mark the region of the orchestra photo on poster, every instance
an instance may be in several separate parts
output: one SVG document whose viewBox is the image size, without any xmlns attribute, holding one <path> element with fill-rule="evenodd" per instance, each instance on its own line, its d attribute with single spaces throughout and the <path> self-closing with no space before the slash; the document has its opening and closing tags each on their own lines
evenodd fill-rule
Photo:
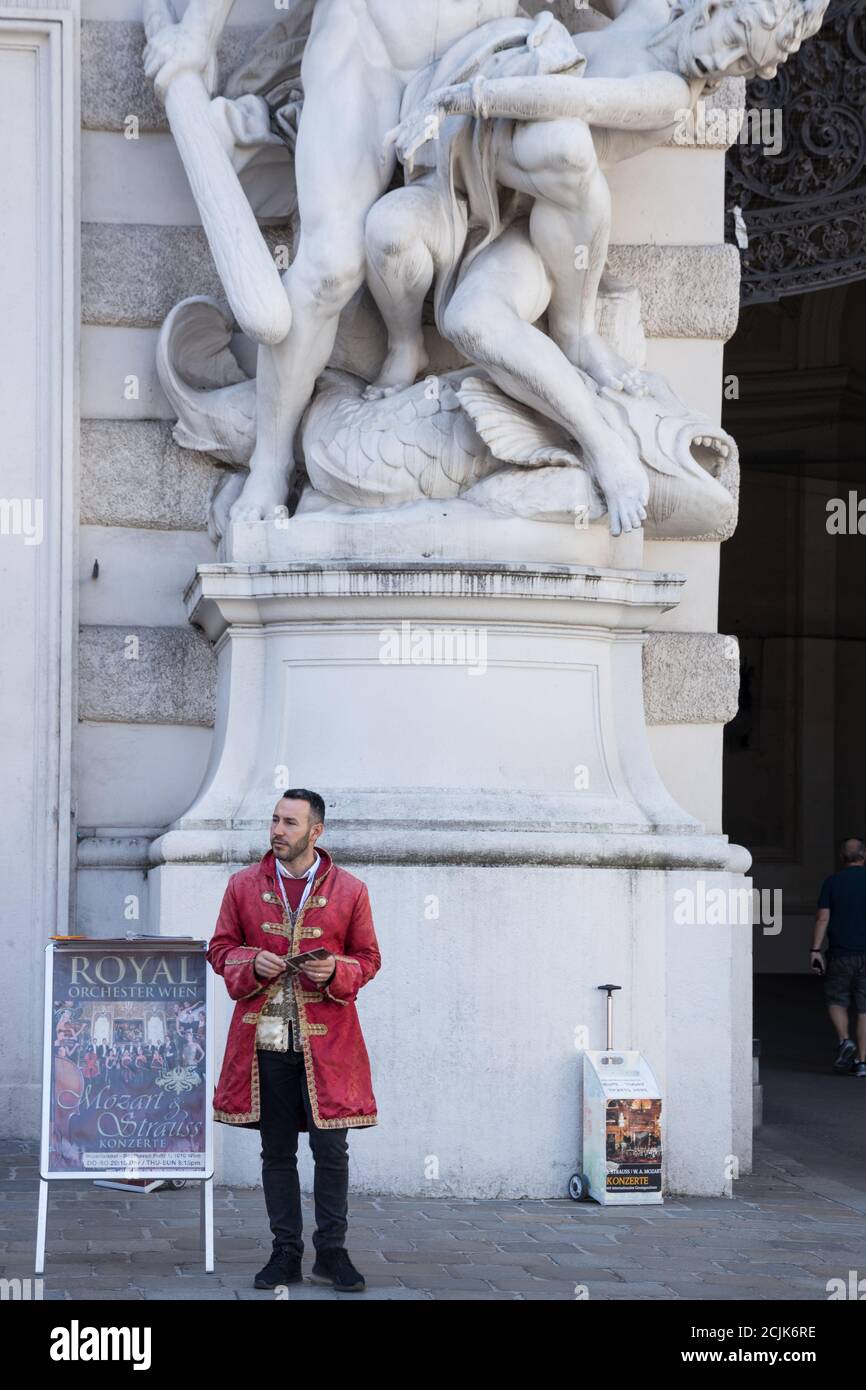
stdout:
<svg viewBox="0 0 866 1390">
<path fill-rule="evenodd" d="M 622 1187 L 640 1188 L 645 1191 L 661 1191 L 662 1146 L 661 1141 L 661 1099 L 635 1099 L 608 1100 L 606 1127 L 607 1187 L 610 1190 Z"/>
</svg>

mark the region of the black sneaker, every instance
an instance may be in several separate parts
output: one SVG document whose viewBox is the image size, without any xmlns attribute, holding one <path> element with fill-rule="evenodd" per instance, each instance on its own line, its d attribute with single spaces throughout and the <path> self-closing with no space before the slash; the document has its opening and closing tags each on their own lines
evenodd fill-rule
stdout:
<svg viewBox="0 0 866 1390">
<path fill-rule="evenodd" d="M 332 1250 L 325 1250 L 318 1253 L 310 1277 L 312 1282 L 331 1286 L 340 1291 L 363 1291 L 366 1287 L 364 1278 L 352 1263 L 346 1250 L 341 1248 Z"/>
<path fill-rule="evenodd" d="M 834 1064 L 834 1069 L 841 1072 L 847 1072 L 851 1070 L 851 1065 L 856 1053 L 856 1045 L 853 1040 L 849 1038 L 840 1043 Z"/>
<path fill-rule="evenodd" d="M 853 1074 L 858 1077 L 866 1077 L 866 1060 L 860 1060 L 859 1058 L 855 1058 L 853 1065 Z"/>
<path fill-rule="evenodd" d="M 302 1282 L 303 1278 L 300 1257 L 291 1255 L 278 1249 L 272 1255 L 268 1263 L 254 1277 L 254 1287 L 260 1289 L 272 1289 L 279 1285 L 293 1283 Z"/>
</svg>

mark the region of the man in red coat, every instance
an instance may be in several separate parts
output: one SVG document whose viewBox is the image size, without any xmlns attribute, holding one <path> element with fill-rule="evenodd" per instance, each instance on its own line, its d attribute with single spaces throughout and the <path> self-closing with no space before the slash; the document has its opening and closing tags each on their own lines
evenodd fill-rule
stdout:
<svg viewBox="0 0 866 1390">
<path fill-rule="evenodd" d="M 299 1131 L 307 1131 L 314 1158 L 315 1250 L 312 1280 L 346 1291 L 364 1290 L 365 1282 L 345 1250 L 348 1207 L 348 1128 L 375 1125 L 378 1121 L 369 1061 L 355 1005 L 358 990 L 377 973 L 381 962 L 366 885 L 315 846 L 324 829 L 325 804 L 317 792 L 294 788 L 283 793 L 274 810 L 270 832 L 271 849 L 260 862 L 231 876 L 206 956 L 236 1002 L 213 1104 L 215 1120 L 261 1131 L 263 1188 L 274 1243 L 271 1261 L 255 1276 L 254 1287 L 267 1288 L 300 1280 L 303 1245 L 297 1150 Z M 285 957 L 318 948 L 327 953 L 296 972 L 288 969 Z"/>
</svg>

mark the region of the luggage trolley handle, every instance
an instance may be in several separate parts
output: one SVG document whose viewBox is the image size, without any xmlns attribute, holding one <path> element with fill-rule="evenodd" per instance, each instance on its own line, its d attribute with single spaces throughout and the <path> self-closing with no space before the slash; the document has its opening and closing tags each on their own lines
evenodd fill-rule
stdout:
<svg viewBox="0 0 866 1390">
<path fill-rule="evenodd" d="M 607 1033 L 606 1050 L 610 1052 L 613 1048 L 613 992 L 622 988 L 621 986 L 613 984 L 604 984 L 597 987 L 599 991 L 606 991 L 607 995 Z"/>
</svg>

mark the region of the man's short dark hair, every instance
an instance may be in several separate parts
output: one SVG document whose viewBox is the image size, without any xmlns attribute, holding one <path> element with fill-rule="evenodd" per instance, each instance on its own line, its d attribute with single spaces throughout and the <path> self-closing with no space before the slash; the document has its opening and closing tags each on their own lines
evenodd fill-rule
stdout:
<svg viewBox="0 0 866 1390">
<path fill-rule="evenodd" d="M 306 800 L 310 805 L 311 817 L 314 823 L 325 823 L 325 804 L 322 797 L 317 792 L 302 788 L 296 788 L 283 791 L 280 799 Z"/>
<path fill-rule="evenodd" d="M 862 838 L 856 837 L 848 837 L 842 843 L 840 851 L 841 859 L 843 863 L 848 864 L 855 863 L 866 856 L 866 843 Z"/>
</svg>

